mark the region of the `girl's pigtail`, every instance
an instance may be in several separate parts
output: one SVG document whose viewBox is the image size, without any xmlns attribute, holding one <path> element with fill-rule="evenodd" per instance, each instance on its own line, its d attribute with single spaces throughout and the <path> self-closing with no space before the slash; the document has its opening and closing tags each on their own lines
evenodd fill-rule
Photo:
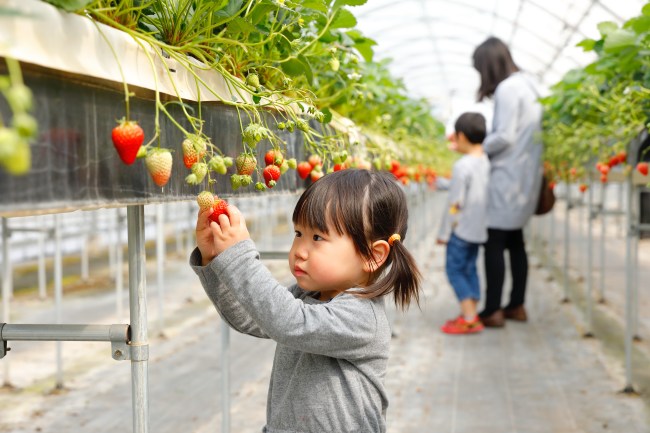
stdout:
<svg viewBox="0 0 650 433">
<path fill-rule="evenodd" d="M 381 285 L 385 284 L 394 287 L 394 298 L 396 306 L 402 310 L 406 310 L 410 303 L 414 301 L 419 305 L 421 274 L 415 260 L 411 254 L 401 241 L 392 243 L 390 255 L 392 259 L 391 267 L 382 280 Z"/>
</svg>

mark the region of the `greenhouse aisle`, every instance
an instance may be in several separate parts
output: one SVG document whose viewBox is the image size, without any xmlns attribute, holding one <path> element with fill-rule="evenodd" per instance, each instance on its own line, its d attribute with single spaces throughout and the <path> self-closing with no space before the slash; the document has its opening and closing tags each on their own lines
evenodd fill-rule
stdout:
<svg viewBox="0 0 650 433">
<path fill-rule="evenodd" d="M 553 433 L 602 432 L 649 433 L 650 415 L 641 398 L 618 393 L 625 383 L 621 361 L 610 357 L 599 340 L 582 338 L 583 319 L 572 304 L 561 304 L 562 292 L 560 281 L 549 281 L 549 274 L 532 256 L 528 305 L 530 323 L 508 323 L 504 329 L 488 329 L 480 335 L 455 337 L 442 334 L 438 327 L 457 312 L 456 303 L 443 271 L 444 251 L 427 238 L 418 250 L 425 277 L 425 295 L 421 308 L 395 315 L 395 335 L 386 383 L 389 394 L 388 431 L 392 433 L 440 432 L 451 433 Z M 166 264 L 165 321 L 164 337 L 157 332 L 157 301 L 153 263 L 148 270 L 150 337 L 149 383 L 150 387 L 150 431 L 158 433 L 196 432 L 201 433 L 221 431 L 220 394 L 219 320 L 184 258 L 170 256 Z M 54 393 L 54 343 L 11 343 L 13 349 L 5 359 L 10 361 L 10 376 L 16 388 L 0 390 L 0 432 L 98 432 L 131 431 L 130 363 L 111 360 L 107 344 L 64 343 L 65 389 Z M 231 342 L 232 433 L 260 432 L 265 416 L 265 403 L 274 343 L 232 333 Z M 113 293 L 95 292 L 65 295 L 64 316 L 67 323 L 117 323 Z M 51 302 L 18 298 L 12 305 L 16 323 L 45 322 L 53 318 Z M 283 260 L 268 262 L 277 278 L 288 283 L 291 277 Z M 623 248 L 612 244 L 610 254 L 623 254 Z M 642 268 L 650 264 L 641 253 Z"/>
</svg>

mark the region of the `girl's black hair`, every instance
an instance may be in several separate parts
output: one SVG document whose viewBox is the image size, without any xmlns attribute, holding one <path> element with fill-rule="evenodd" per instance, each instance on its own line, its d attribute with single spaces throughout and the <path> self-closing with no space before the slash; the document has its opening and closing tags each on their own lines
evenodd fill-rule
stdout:
<svg viewBox="0 0 650 433">
<path fill-rule="evenodd" d="M 477 47 L 473 54 L 473 62 L 474 68 L 480 73 L 481 83 L 478 92 L 478 101 L 482 101 L 484 98 L 492 96 L 500 83 L 513 73 L 519 71 L 519 67 L 514 62 L 507 46 L 503 41 L 495 37 L 490 37 Z"/>
<path fill-rule="evenodd" d="M 375 261 L 371 251 L 372 243 L 378 240 L 388 240 L 390 236 L 396 233 L 401 236 L 401 240 L 393 243 L 386 261 L 371 273 L 369 285 L 353 294 L 367 298 L 382 296 L 393 292 L 396 305 L 405 310 L 413 299 L 419 304 L 419 296 L 421 275 L 414 259 L 403 244 L 407 231 L 408 212 L 405 194 L 392 174 L 358 169 L 346 169 L 326 175 L 309 186 L 303 193 L 297 203 L 292 217 L 293 223 L 329 233 L 328 222 L 341 235 L 350 235 L 358 253 L 367 261 Z"/>
</svg>

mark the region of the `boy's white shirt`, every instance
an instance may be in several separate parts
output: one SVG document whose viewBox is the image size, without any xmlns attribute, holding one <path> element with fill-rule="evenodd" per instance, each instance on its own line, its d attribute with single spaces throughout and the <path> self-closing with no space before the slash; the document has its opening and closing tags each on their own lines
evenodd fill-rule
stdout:
<svg viewBox="0 0 650 433">
<path fill-rule="evenodd" d="M 484 243 L 487 239 L 487 194 L 490 170 L 490 163 L 486 154 L 472 155 L 466 154 L 454 164 L 447 200 L 439 230 L 438 239 L 448 242 L 452 232 L 465 241 L 475 243 Z"/>
</svg>

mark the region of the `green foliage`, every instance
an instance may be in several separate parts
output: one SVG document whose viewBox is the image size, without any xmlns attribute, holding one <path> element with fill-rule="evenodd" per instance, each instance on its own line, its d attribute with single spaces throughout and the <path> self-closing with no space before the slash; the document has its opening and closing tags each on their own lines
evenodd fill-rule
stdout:
<svg viewBox="0 0 650 433">
<path fill-rule="evenodd" d="M 577 44 L 587 51 L 597 54 L 597 60 L 581 69 L 571 71 L 564 76 L 562 80 L 553 86 L 551 94 L 542 100 L 545 107 L 544 126 L 545 157 L 548 169 L 552 169 L 557 177 L 567 180 L 570 167 L 580 167 L 600 161 L 605 162 L 613 155 L 625 151 L 626 147 L 647 126 L 650 119 L 650 7 L 645 5 L 641 16 L 630 19 L 620 28 L 615 23 L 607 22 L 600 23 L 598 28 L 602 37 L 599 41 L 587 39 Z"/>
</svg>

